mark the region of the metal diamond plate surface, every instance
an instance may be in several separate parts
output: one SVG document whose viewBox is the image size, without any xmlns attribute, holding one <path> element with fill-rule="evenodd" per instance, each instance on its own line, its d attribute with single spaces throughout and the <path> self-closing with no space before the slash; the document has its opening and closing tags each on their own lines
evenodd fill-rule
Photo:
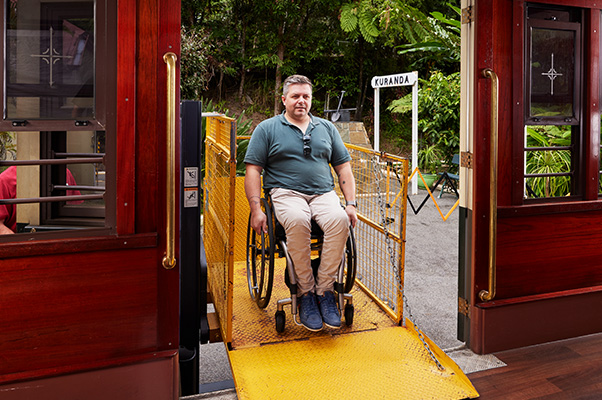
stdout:
<svg viewBox="0 0 602 400">
<path fill-rule="evenodd" d="M 478 397 L 478 393 L 456 365 L 442 353 L 442 361 L 446 368 L 443 372 L 435 366 L 412 330 L 401 327 L 391 327 L 383 329 L 332 336 L 323 335 L 304 340 L 233 350 L 229 352 L 239 399 L 322 399 L 335 398 L 358 399 L 462 399 Z"/>
<path fill-rule="evenodd" d="M 307 331 L 305 328 L 296 325 L 293 321 L 290 306 L 285 306 L 286 318 L 286 328 L 282 334 L 278 334 L 275 329 L 275 316 L 277 300 L 290 297 L 290 293 L 284 282 L 285 258 L 275 260 L 275 272 L 274 285 L 271 302 L 263 311 L 251 300 L 248 290 L 246 275 L 246 262 L 236 262 L 234 269 L 234 306 L 232 323 L 233 331 L 231 348 L 247 347 L 279 342 L 299 340 L 323 336 L 340 335 L 355 332 L 395 326 L 392 320 L 368 297 L 356 287 L 352 291 L 355 309 L 354 322 L 351 327 L 344 326 L 339 329 L 332 329 L 326 328 L 317 333 Z"/>
</svg>

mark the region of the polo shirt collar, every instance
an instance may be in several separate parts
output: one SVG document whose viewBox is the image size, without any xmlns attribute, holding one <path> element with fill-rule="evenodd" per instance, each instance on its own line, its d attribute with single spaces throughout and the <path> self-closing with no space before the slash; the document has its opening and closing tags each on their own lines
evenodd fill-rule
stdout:
<svg viewBox="0 0 602 400">
<path fill-rule="evenodd" d="M 286 119 L 285 114 L 286 111 L 283 111 L 279 116 L 280 119 L 282 123 L 283 123 L 290 126 L 295 126 L 295 125 L 291 123 Z M 307 113 L 310 117 L 310 125 L 319 125 L 320 123 L 319 119 L 315 118 L 314 117 L 311 113 Z"/>
</svg>

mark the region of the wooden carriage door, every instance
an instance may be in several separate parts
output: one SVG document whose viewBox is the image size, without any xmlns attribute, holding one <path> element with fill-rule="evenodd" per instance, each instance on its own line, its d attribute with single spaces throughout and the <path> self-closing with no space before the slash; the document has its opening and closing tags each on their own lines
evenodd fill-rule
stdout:
<svg viewBox="0 0 602 400">
<path fill-rule="evenodd" d="M 464 0 L 463 33 L 464 106 L 466 122 L 463 133 L 462 160 L 461 277 L 459 309 L 459 335 L 475 352 L 486 353 L 602 331 L 602 320 L 599 315 L 602 299 L 602 206 L 600 199 L 600 3 L 582 0 L 541 0 L 530 2 L 519 0 Z M 495 130 L 498 134 L 497 151 L 491 148 Z M 498 168 L 492 179 L 491 166 L 496 164 Z"/>
<path fill-rule="evenodd" d="M 0 236 L 0 391 L 2 399 L 69 399 L 165 399 L 178 397 L 178 315 L 179 293 L 177 202 L 177 158 L 179 99 L 180 0 L 18 0 L 4 0 L 2 4 L 4 71 L 0 80 L 2 88 L 0 131 L 13 131 L 16 153 L 0 162 L 0 170 L 16 165 L 17 189 L 17 234 Z"/>
</svg>

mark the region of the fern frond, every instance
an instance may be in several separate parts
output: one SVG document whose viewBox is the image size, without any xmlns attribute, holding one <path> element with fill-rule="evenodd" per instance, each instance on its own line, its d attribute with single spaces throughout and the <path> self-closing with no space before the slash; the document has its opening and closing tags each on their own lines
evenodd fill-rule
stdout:
<svg viewBox="0 0 602 400">
<path fill-rule="evenodd" d="M 342 6 L 341 10 L 340 19 L 341 27 L 343 31 L 348 33 L 352 32 L 357 29 L 358 23 L 357 11 L 357 7 L 354 3 L 349 3 Z"/>
</svg>

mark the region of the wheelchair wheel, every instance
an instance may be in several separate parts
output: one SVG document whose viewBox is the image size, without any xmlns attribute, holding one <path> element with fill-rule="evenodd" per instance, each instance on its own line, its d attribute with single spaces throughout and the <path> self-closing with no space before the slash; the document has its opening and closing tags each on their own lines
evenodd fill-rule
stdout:
<svg viewBox="0 0 602 400">
<path fill-rule="evenodd" d="M 351 326 L 353 324 L 354 314 L 354 308 L 353 304 L 346 304 L 344 309 L 345 323 L 347 326 Z"/>
<path fill-rule="evenodd" d="M 276 331 L 279 333 L 283 333 L 285 328 L 286 317 L 284 311 L 276 311 L 275 318 Z"/>
<path fill-rule="evenodd" d="M 350 233 L 346 243 L 345 253 L 346 261 L 346 267 L 344 287 L 344 292 L 349 293 L 352 289 L 354 285 L 356 274 L 357 268 L 357 264 L 356 245 L 353 228 L 350 227 Z"/>
<path fill-rule="evenodd" d="M 268 231 L 267 233 L 257 234 L 251 226 L 249 217 L 247 236 L 247 250 L 246 259 L 248 288 L 251 297 L 257 304 L 261 308 L 265 308 L 269 303 L 271 296 L 273 283 L 275 246 L 273 234 L 274 230 L 272 216 L 267 203 L 266 199 L 261 199 L 262 205 L 262 209 L 266 212 Z"/>
</svg>

